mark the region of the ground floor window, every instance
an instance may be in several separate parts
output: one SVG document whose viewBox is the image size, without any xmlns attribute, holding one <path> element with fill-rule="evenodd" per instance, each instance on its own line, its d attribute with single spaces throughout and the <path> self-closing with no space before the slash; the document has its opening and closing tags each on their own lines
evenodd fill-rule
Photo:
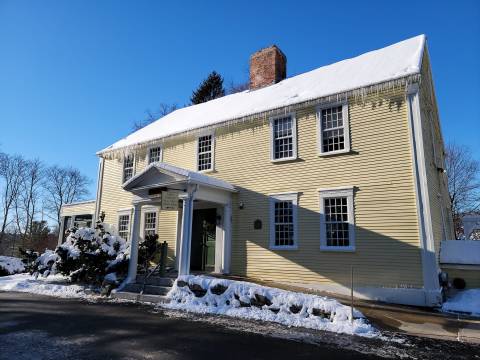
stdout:
<svg viewBox="0 0 480 360">
<path fill-rule="evenodd" d="M 323 250 L 337 250 L 350 251 L 355 249 L 353 201 L 353 188 L 344 188 L 340 189 L 328 189 L 320 191 L 320 236 L 321 242 L 319 247 Z"/>
<path fill-rule="evenodd" d="M 298 193 L 289 193 L 287 194 L 279 194 L 271 195 L 270 200 L 270 248 L 277 249 L 293 249 L 297 248 L 297 217 Z"/>
<path fill-rule="evenodd" d="M 156 225 L 157 213 L 155 212 L 145 212 L 144 215 L 144 237 L 151 235 L 155 235 L 156 231 Z"/>
<path fill-rule="evenodd" d="M 129 239 L 129 229 L 130 215 L 119 215 L 118 222 L 118 236 L 128 241 Z"/>
</svg>

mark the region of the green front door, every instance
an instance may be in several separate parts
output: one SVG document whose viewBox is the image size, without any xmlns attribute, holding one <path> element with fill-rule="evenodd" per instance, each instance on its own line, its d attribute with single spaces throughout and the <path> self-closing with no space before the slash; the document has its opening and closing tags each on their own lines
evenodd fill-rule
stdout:
<svg viewBox="0 0 480 360">
<path fill-rule="evenodd" d="M 212 271 L 214 270 L 215 262 L 215 248 L 216 226 L 216 209 L 201 209 L 193 211 L 192 232 L 191 255 L 191 270 Z"/>
</svg>

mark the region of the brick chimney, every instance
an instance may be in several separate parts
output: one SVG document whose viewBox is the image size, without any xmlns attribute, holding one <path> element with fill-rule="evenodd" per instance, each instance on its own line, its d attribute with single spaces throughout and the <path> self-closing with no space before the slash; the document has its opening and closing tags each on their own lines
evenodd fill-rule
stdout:
<svg viewBox="0 0 480 360">
<path fill-rule="evenodd" d="M 287 62 L 286 57 L 280 49 L 275 45 L 260 50 L 251 55 L 250 60 L 250 89 L 252 90 L 267 86 L 278 82 L 286 78 L 286 64 Z"/>
</svg>

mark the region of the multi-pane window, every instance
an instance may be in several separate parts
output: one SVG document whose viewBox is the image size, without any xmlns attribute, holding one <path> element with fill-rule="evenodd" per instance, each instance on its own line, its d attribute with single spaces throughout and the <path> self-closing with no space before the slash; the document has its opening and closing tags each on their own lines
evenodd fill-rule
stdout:
<svg viewBox="0 0 480 360">
<path fill-rule="evenodd" d="M 272 195 L 270 207 L 271 217 L 270 230 L 271 228 L 270 238 L 271 248 L 296 248 L 296 219 L 297 193 L 294 194 Z"/>
<path fill-rule="evenodd" d="M 213 146 L 213 135 L 207 135 L 205 136 L 201 136 L 198 138 L 197 159 L 197 170 L 200 171 L 209 170 L 213 169 L 213 154 L 212 150 Z"/>
<path fill-rule="evenodd" d="M 161 154 L 162 150 L 161 147 L 151 147 L 153 148 L 149 148 L 148 160 L 148 164 L 150 164 L 156 162 L 160 162 L 161 160 Z"/>
<path fill-rule="evenodd" d="M 118 235 L 122 238 L 128 241 L 129 237 L 129 224 L 130 216 L 128 215 L 119 215 L 118 222 Z"/>
<path fill-rule="evenodd" d="M 275 246 L 290 246 L 294 245 L 294 235 L 293 212 L 293 205 L 291 201 L 276 201 L 274 206 L 275 206 L 274 214 L 275 220 Z"/>
<path fill-rule="evenodd" d="M 296 157 L 296 141 L 295 120 L 293 116 L 290 115 L 282 117 L 276 118 L 272 120 L 273 149 L 272 150 L 273 160 L 282 159 L 290 159 Z"/>
<path fill-rule="evenodd" d="M 134 165 L 134 156 L 133 154 L 129 154 L 124 157 L 123 166 L 123 182 L 125 182 L 130 179 L 133 175 Z"/>
<path fill-rule="evenodd" d="M 326 242 L 327 246 L 349 246 L 349 228 L 347 204 L 347 197 L 338 197 L 336 198 L 325 198 L 324 201 L 325 221 L 326 227 Z"/>
<path fill-rule="evenodd" d="M 349 151 L 349 143 L 347 121 L 347 105 L 340 105 L 328 108 L 322 108 L 319 113 L 320 127 L 320 153 L 329 153 L 341 151 Z"/>
<path fill-rule="evenodd" d="M 333 249 L 344 250 L 354 250 L 354 244 L 353 197 L 353 188 L 330 190 L 324 190 L 320 191 L 321 232 L 321 248 L 325 250 Z"/>
<path fill-rule="evenodd" d="M 156 212 L 146 212 L 144 215 L 144 236 L 153 235 L 156 233 Z"/>
</svg>

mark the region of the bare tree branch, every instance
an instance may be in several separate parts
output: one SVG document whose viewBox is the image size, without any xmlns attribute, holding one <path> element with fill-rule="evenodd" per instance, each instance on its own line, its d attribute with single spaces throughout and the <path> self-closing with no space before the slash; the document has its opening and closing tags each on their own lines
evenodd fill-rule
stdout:
<svg viewBox="0 0 480 360">
<path fill-rule="evenodd" d="M 468 147 L 452 143 L 448 143 L 446 149 L 446 168 L 448 180 L 448 187 L 452 212 L 454 220 L 455 229 L 457 236 L 462 232 L 461 225 L 461 217 L 463 214 L 476 212 L 480 210 L 480 163 L 472 157 L 470 149 Z"/>
<path fill-rule="evenodd" d="M 133 126 L 133 131 L 136 131 L 144 127 L 161 118 L 178 109 L 178 105 L 176 104 L 171 104 L 161 103 L 158 110 L 159 111 L 153 112 L 149 110 L 146 111 L 147 116 L 144 120 L 135 122 Z"/>
<path fill-rule="evenodd" d="M 88 178 L 80 173 L 80 171 L 74 168 L 70 167 L 65 168 L 57 166 L 53 166 L 46 169 L 45 181 L 43 183 L 43 187 L 45 191 L 45 207 L 50 213 L 51 218 L 55 219 L 59 229 L 61 224 L 60 217 L 60 212 L 63 205 L 84 199 L 84 198 L 88 193 L 87 187 L 90 182 Z"/>
</svg>

